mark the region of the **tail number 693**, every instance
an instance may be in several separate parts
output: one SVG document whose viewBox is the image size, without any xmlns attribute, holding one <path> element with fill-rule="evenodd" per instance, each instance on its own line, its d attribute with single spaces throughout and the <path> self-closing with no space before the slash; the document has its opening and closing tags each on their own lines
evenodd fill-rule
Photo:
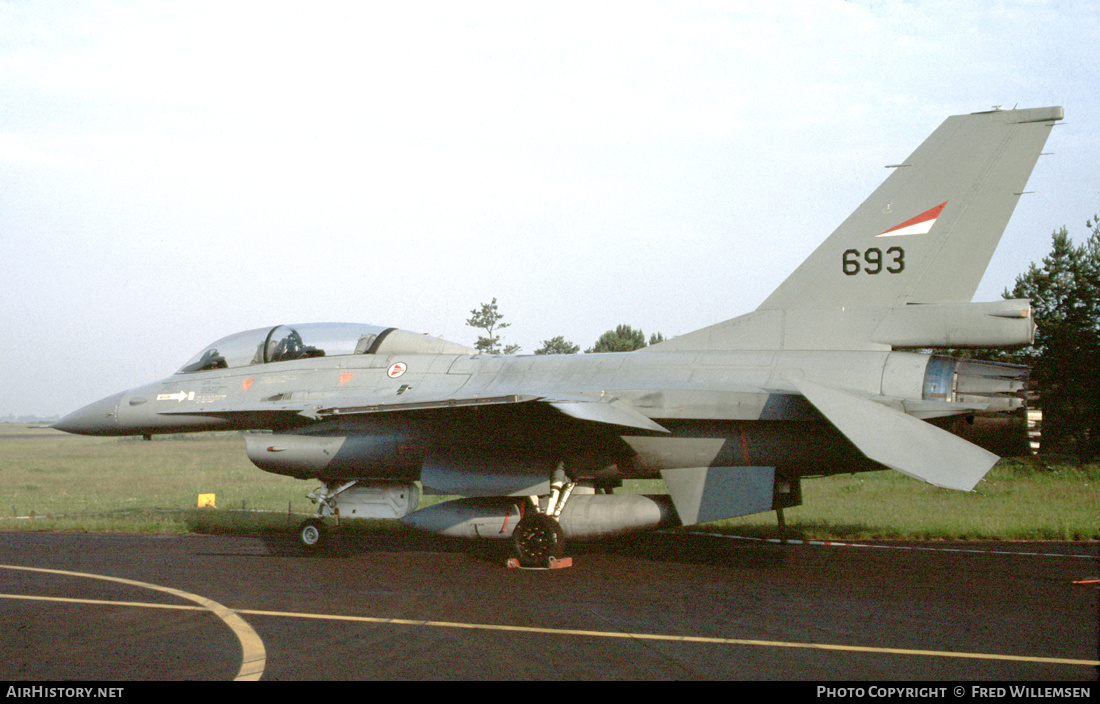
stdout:
<svg viewBox="0 0 1100 704">
<path fill-rule="evenodd" d="M 842 268 L 845 275 L 854 276 L 862 272 L 872 275 L 876 275 L 884 271 L 893 274 L 901 273 L 905 267 L 905 251 L 900 247 L 895 246 L 886 250 L 884 254 L 880 248 L 870 248 L 862 252 L 855 249 L 849 249 L 844 252 Z"/>
</svg>

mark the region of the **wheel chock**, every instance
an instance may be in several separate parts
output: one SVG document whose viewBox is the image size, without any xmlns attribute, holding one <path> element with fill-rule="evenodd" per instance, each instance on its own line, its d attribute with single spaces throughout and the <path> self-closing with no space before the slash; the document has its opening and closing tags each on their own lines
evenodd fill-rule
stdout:
<svg viewBox="0 0 1100 704">
<path fill-rule="evenodd" d="M 549 570 L 567 568 L 572 566 L 573 562 L 572 557 L 555 558 L 550 556 L 545 566 L 541 566 L 529 567 L 521 565 L 518 559 L 513 557 L 507 560 L 506 566 L 511 569 L 542 570 Z"/>
</svg>

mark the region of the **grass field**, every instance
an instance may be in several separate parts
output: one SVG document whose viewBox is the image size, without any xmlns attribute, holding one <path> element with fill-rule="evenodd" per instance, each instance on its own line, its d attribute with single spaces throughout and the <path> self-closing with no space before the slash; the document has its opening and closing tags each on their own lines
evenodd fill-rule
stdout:
<svg viewBox="0 0 1100 704">
<path fill-rule="evenodd" d="M 235 433 L 162 436 L 148 442 L 132 438 L 88 438 L 14 424 L 0 424 L 0 530 L 70 530 L 144 532 L 246 532 L 286 530 L 315 509 L 306 496 L 320 482 L 297 480 L 260 471 L 245 456 L 243 437 Z M 933 539 L 1100 540 L 1100 465 L 1079 466 L 1066 462 L 1043 468 L 1037 461 L 1005 459 L 971 493 L 936 488 L 889 471 L 804 480 L 804 505 L 784 512 L 790 537 L 813 539 Z M 774 512 L 708 524 L 697 528 L 756 537 L 773 537 L 776 533 Z M 663 491 L 662 482 L 629 482 L 622 490 L 653 494 Z M 198 494 L 216 494 L 216 509 L 196 509 Z M 371 521 L 373 530 L 397 526 L 392 522 Z M 440 500 L 429 496 L 422 503 Z"/>
</svg>

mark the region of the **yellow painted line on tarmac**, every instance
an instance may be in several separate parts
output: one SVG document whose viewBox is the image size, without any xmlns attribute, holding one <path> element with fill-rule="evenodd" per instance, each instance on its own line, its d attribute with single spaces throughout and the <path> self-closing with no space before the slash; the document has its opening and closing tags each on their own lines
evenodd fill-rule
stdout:
<svg viewBox="0 0 1100 704">
<path fill-rule="evenodd" d="M 170 610 L 203 611 L 204 607 L 199 606 L 172 604 L 161 604 L 146 602 L 141 602 L 95 599 L 56 597 L 13 594 L 0 594 L 0 598 L 16 600 L 37 601 L 93 605 L 120 606 Z"/>
<path fill-rule="evenodd" d="M 249 615 L 345 621 L 404 626 L 481 630 L 569 636 L 613 638 L 632 640 L 667 641 L 677 642 L 781 648 L 814 649 L 866 653 L 1022 662 L 1084 666 L 1100 666 L 1100 661 L 1030 656 L 907 649 L 758 640 L 695 636 L 687 636 L 519 626 L 356 616 L 347 616 L 252 610 L 241 609 L 238 613 Z"/>
<path fill-rule="evenodd" d="M 391 618 L 243 609 L 239 609 L 234 612 L 241 615 L 353 622 L 398 626 L 459 629 L 563 636 L 609 638 L 628 640 L 674 642 L 773 648 L 810 649 L 844 652 L 1016 662 L 1096 667 L 1100 666 L 1100 660 L 1090 660 L 1034 656 L 892 648 L 815 643 L 775 641 L 697 636 L 688 636 L 506 625 Z M 186 610 L 200 610 L 200 607 L 192 606 L 51 597 L 0 594 L 0 598 L 4 598 Z"/>
<path fill-rule="evenodd" d="M 219 603 L 205 597 L 169 587 L 133 580 L 88 573 L 10 565 L 0 565 L 0 568 L 102 580 L 170 594 L 195 603 L 204 609 L 211 612 L 223 621 L 237 637 L 242 647 L 242 664 L 235 678 L 236 681 L 256 681 L 262 676 L 266 662 L 266 652 L 262 641 L 256 632 L 235 612 Z M 164 605 L 143 604 L 149 606 L 165 607 Z M 105 602 L 116 605 L 121 602 Z"/>
</svg>

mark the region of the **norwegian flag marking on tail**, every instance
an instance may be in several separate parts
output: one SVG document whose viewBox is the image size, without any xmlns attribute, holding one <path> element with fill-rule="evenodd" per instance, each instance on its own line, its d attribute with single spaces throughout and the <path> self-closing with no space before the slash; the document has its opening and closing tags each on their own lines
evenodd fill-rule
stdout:
<svg viewBox="0 0 1100 704">
<path fill-rule="evenodd" d="M 947 203 L 945 202 L 875 236 L 877 237 L 887 237 L 925 234 L 929 232 Z"/>
</svg>

